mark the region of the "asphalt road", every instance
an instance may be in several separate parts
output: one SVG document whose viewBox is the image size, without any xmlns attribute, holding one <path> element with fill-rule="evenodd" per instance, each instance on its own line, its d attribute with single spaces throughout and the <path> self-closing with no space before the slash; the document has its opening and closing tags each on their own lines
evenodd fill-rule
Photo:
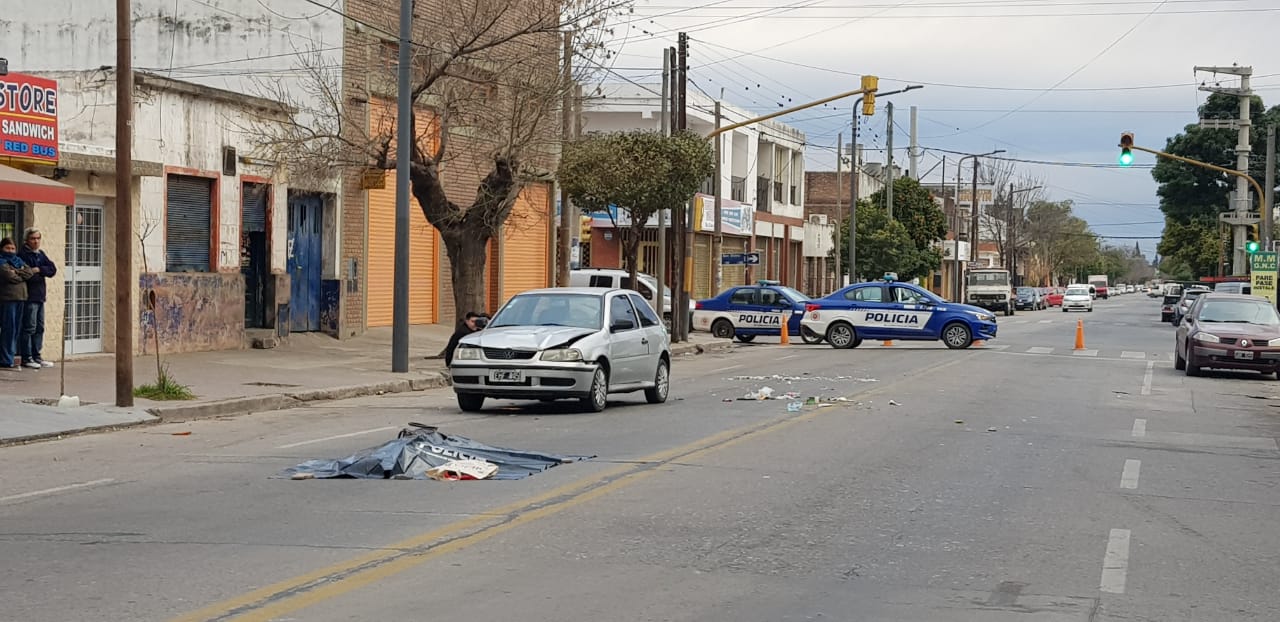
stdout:
<svg viewBox="0 0 1280 622">
<path fill-rule="evenodd" d="M 460 414 L 447 391 L 374 397 L 268 414 L 152 427 L 0 449 L 0 555 L 9 571 L 0 575 L 0 620 L 390 620 L 727 621 L 842 620 L 895 621 L 1280 620 L 1280 592 L 1273 587 L 1280 564 L 1280 452 L 1277 447 L 1280 382 L 1240 373 L 1189 379 L 1171 368 L 1172 328 L 1158 322 L 1158 300 L 1131 295 L 1099 302 L 1094 313 L 1024 312 L 1000 321 L 1000 338 L 979 349 L 952 352 L 937 344 L 866 344 L 855 350 L 761 344 L 676 361 L 671 402 L 656 407 L 626 395 L 601 414 L 566 413 L 547 405 Z M 598 457 L 514 482 L 294 481 L 272 477 L 306 458 L 340 456 L 387 439 L 411 420 L 495 445 Z M 850 401 L 788 413 L 785 402 L 733 400 L 762 386 Z M 1084 321 L 1086 350 L 1073 351 L 1076 321 Z M 778 374 L 798 380 L 737 378 Z"/>
</svg>

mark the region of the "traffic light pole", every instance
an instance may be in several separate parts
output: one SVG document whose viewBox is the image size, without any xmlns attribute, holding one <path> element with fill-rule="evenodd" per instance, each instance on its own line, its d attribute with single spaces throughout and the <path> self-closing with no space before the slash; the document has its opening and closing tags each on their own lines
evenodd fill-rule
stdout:
<svg viewBox="0 0 1280 622">
<path fill-rule="evenodd" d="M 1182 162 L 1234 176 L 1246 180 L 1256 192 L 1258 197 L 1259 211 L 1260 216 L 1264 215 L 1266 210 L 1265 203 L 1265 194 L 1262 186 L 1247 173 L 1226 168 L 1200 161 L 1156 150 L 1133 145 L 1128 145 L 1131 149 Z"/>
</svg>

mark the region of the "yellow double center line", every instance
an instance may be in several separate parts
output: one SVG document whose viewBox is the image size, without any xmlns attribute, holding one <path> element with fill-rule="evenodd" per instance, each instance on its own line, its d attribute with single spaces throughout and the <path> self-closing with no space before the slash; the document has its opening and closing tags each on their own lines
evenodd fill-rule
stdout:
<svg viewBox="0 0 1280 622">
<path fill-rule="evenodd" d="M 764 423 L 735 428 L 613 468 L 586 478 L 389 545 L 364 555 L 251 591 L 177 618 L 172 622 L 268 621 L 326 601 L 527 524 L 559 513 L 631 485 L 657 472 L 663 464 L 691 459 L 805 422 L 837 409 L 819 408 Z M 917 376 L 962 363 L 976 354 L 970 354 L 918 369 L 910 376 L 856 395 L 869 397 L 911 381 Z"/>
</svg>

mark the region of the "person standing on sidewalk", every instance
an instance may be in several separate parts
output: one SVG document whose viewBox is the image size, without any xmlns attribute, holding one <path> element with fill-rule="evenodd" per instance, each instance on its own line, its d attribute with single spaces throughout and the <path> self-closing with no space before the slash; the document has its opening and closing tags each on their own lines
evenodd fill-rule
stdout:
<svg viewBox="0 0 1280 622">
<path fill-rule="evenodd" d="M 26 282 L 33 274 L 17 254 L 16 243 L 10 238 L 0 239 L 0 369 L 15 371 L 20 370 L 15 360 L 22 308 L 27 298 Z"/>
<path fill-rule="evenodd" d="M 25 243 L 18 255 L 33 272 L 33 276 L 27 281 L 27 299 L 23 307 L 21 329 L 19 336 L 18 349 L 23 365 L 30 368 L 53 367 L 53 363 L 43 360 L 41 351 L 43 346 L 45 327 L 45 304 L 47 297 L 46 279 L 57 275 L 57 268 L 53 261 L 40 249 L 42 234 L 37 228 L 29 228 L 24 232 Z"/>
</svg>

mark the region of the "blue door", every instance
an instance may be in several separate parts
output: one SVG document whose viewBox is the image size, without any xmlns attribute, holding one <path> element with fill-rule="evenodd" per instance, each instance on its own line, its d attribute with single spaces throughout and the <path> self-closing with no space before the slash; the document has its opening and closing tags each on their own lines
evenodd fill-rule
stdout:
<svg viewBox="0 0 1280 622">
<path fill-rule="evenodd" d="M 850 303 L 850 309 L 855 311 L 854 320 L 856 332 L 863 339 L 879 340 L 896 338 L 890 331 L 885 321 L 886 313 L 891 305 L 887 301 L 885 287 L 879 284 L 868 286 L 860 286 L 846 292 L 845 297 Z"/>
<path fill-rule="evenodd" d="M 890 287 L 891 293 L 887 307 L 891 313 L 885 315 L 886 333 L 896 339 L 909 340 L 935 340 L 940 329 L 930 323 L 937 314 L 926 292 L 913 286 L 904 284 L 895 284 Z"/>
<path fill-rule="evenodd" d="M 322 202 L 320 197 L 312 195 L 290 196 L 288 208 L 288 221 L 287 268 L 291 277 L 290 320 L 290 330 L 297 332 L 318 331 L 320 327 L 320 305 L 322 265 Z"/>
</svg>

